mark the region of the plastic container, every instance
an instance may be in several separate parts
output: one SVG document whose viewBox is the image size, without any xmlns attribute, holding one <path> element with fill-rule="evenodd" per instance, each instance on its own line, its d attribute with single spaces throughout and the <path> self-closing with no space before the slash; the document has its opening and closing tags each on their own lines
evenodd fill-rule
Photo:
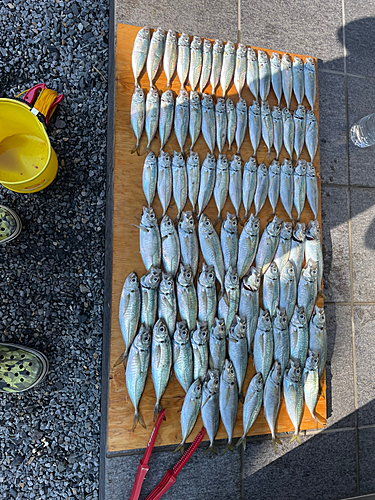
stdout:
<svg viewBox="0 0 375 500">
<path fill-rule="evenodd" d="M 350 137 L 353 143 L 357 146 L 361 148 L 369 147 L 375 144 L 375 113 L 366 116 L 361 119 L 351 127 L 350 132 Z"/>
</svg>

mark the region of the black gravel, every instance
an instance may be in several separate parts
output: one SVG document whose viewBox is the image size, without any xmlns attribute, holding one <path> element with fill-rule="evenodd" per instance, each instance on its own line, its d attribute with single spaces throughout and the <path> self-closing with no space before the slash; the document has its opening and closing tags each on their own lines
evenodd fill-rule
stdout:
<svg viewBox="0 0 375 500">
<path fill-rule="evenodd" d="M 13 193 L 0 186 L 0 203 L 12 207 L 22 219 L 23 229 L 18 239 L 0 248 L 0 340 L 37 348 L 46 354 L 50 363 L 50 371 L 44 383 L 35 389 L 19 395 L 0 395 L 0 499 L 94 499 L 98 497 L 99 428 L 100 418 L 100 385 L 104 268 L 104 255 L 108 32 L 108 2 L 96 0 L 57 1 L 1 0 L 0 8 L 0 96 L 13 96 L 37 83 L 44 82 L 49 87 L 65 94 L 64 100 L 56 112 L 49 129 L 51 141 L 59 159 L 59 171 L 54 184 L 39 193 L 24 195 Z"/>
</svg>

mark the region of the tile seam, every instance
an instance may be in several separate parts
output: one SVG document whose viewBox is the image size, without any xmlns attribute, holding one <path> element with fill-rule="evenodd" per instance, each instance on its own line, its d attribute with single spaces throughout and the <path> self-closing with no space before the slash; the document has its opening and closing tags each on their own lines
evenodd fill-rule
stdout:
<svg viewBox="0 0 375 500">
<path fill-rule="evenodd" d="M 321 182 L 321 186 L 325 187 L 344 188 L 348 189 L 348 184 L 344 184 L 328 182 Z M 368 190 L 370 191 L 375 189 L 375 186 L 371 186 L 358 184 L 353 184 L 349 187 L 352 189 L 363 189 Z"/>
<path fill-rule="evenodd" d="M 343 76 L 347 75 L 346 76 L 363 79 L 375 79 L 375 76 L 371 75 L 366 75 L 351 73 L 348 72 L 344 73 L 343 71 L 333 70 L 321 68 L 320 70 L 319 68 L 319 72 L 323 73 L 340 75 Z"/>
</svg>

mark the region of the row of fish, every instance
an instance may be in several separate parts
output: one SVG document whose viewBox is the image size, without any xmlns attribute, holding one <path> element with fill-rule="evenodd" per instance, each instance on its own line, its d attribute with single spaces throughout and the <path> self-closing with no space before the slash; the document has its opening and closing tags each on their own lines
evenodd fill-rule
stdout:
<svg viewBox="0 0 375 500">
<path fill-rule="evenodd" d="M 174 152 L 172 159 L 169 153 L 161 152 L 158 158 L 150 151 L 144 162 L 142 178 L 143 193 L 150 209 L 157 191 L 165 216 L 172 198 L 172 194 L 178 211 L 177 218 L 178 220 L 189 198 L 194 214 L 198 205 L 198 219 L 204 211 L 213 195 L 217 209 L 217 222 L 221 221 L 221 213 L 226 202 L 228 195 L 238 218 L 242 202 L 245 212 L 245 220 L 254 202 L 255 215 L 258 215 L 268 198 L 274 214 L 280 197 L 284 208 L 289 217 L 293 220 L 292 211 L 294 206 L 297 213 L 296 221 L 300 219 L 307 198 L 315 218 L 317 217 L 319 206 L 319 192 L 317 176 L 313 164 L 299 159 L 293 168 L 291 161 L 286 159 L 281 164 L 275 158 L 267 168 L 265 163 L 258 164 L 253 156 L 242 167 L 242 157 L 234 154 L 230 162 L 223 153 L 216 157 L 208 153 L 201 166 L 198 153 L 191 152 L 186 161 L 182 153 Z M 144 211 L 144 216 L 149 213 Z"/>
<path fill-rule="evenodd" d="M 169 89 L 176 70 L 182 90 L 188 80 L 192 90 L 196 91 L 199 85 L 201 93 L 210 82 L 213 95 L 220 84 L 224 98 L 233 79 L 239 98 L 246 82 L 255 100 L 266 101 L 272 86 L 279 105 L 284 94 L 286 105 L 289 108 L 293 91 L 298 104 L 302 104 L 305 94 L 312 110 L 315 104 L 317 83 L 315 63 L 313 59 L 308 57 L 304 61 L 298 56 L 291 57 L 285 53 L 280 57 L 280 53 L 272 52 L 270 59 L 264 50 L 259 49 L 256 54 L 254 49 L 241 43 L 236 47 L 234 43 L 229 41 L 225 44 L 217 39 L 213 44 L 210 40 L 195 36 L 190 42 L 190 37 L 184 33 L 177 39 L 176 33 L 170 29 L 166 34 L 162 27 L 155 30 L 150 39 L 150 28 L 142 28 L 138 33 L 134 43 L 132 55 L 132 67 L 136 86 L 139 86 L 139 79 L 145 64 L 151 89 L 154 85 L 155 78 L 162 63 L 167 80 L 167 85 Z"/>
<path fill-rule="evenodd" d="M 201 133 L 212 155 L 217 145 L 219 153 L 223 152 L 226 142 L 230 151 L 235 140 L 238 154 L 248 131 L 254 155 L 255 157 L 262 137 L 270 155 L 273 146 L 278 160 L 283 144 L 291 160 L 294 152 L 298 161 L 305 143 L 312 162 L 316 154 L 318 145 L 318 123 L 313 110 L 308 110 L 301 104 L 292 112 L 286 107 L 282 109 L 277 105 L 271 110 L 267 100 L 259 104 L 256 100 L 248 107 L 245 99 L 240 98 L 235 106 L 231 98 L 218 98 L 215 105 L 212 95 L 191 91 L 190 95 L 182 88 L 175 101 L 173 92 L 167 89 L 160 97 L 156 88 L 151 88 L 146 97 L 142 88 L 136 87 L 133 94 L 131 104 L 131 122 L 136 141 L 135 151 L 139 151 L 139 146 L 142 135 L 145 129 L 148 141 L 145 149 L 150 150 L 151 143 L 158 130 L 162 151 L 170 136 L 173 128 L 182 153 L 189 133 L 191 141 L 190 150 L 192 150 Z"/>
</svg>

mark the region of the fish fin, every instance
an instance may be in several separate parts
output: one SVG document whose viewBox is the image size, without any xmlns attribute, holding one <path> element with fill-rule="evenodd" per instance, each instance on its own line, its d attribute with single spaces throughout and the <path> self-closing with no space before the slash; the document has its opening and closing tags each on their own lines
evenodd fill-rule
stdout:
<svg viewBox="0 0 375 500">
<path fill-rule="evenodd" d="M 281 440 L 277 437 L 275 436 L 272 440 L 273 448 L 276 455 L 277 453 L 277 449 L 276 444 L 278 444 L 282 445 L 282 444 Z"/>
<path fill-rule="evenodd" d="M 159 414 L 162 410 L 162 408 L 161 406 L 157 401 L 154 407 L 153 416 L 153 422 L 155 421 Z"/>
<path fill-rule="evenodd" d="M 207 404 L 211 397 L 210 394 L 202 405 L 201 408 L 201 409 Z"/>
<path fill-rule="evenodd" d="M 233 445 L 231 441 L 227 443 L 226 448 L 225 447 L 223 454 L 221 455 L 223 455 L 229 450 L 233 452 Z"/>
<path fill-rule="evenodd" d="M 327 300 L 327 298 L 324 293 L 323 290 L 319 290 L 317 294 L 317 299 L 321 297 L 325 300 Z"/>
<path fill-rule="evenodd" d="M 315 413 L 313 414 L 312 415 L 313 419 L 317 424 L 318 422 L 321 426 L 325 426 L 325 425 L 321 419 L 322 419 L 324 418 L 320 415 L 316 413 Z"/>
<path fill-rule="evenodd" d="M 140 412 L 138 410 L 138 420 L 141 426 L 145 429 L 146 429 L 146 425 L 142 416 Z"/>
<path fill-rule="evenodd" d="M 230 387 L 227 385 L 225 397 L 225 401 L 224 410 L 225 410 L 229 401 L 230 397 Z"/>
<path fill-rule="evenodd" d="M 239 393 L 239 399 L 243 404 L 244 402 L 244 394 L 243 396 L 242 389 Z"/>
<path fill-rule="evenodd" d="M 113 367 L 114 368 L 121 364 L 122 361 L 125 367 L 126 365 L 126 361 L 128 354 L 127 350 L 125 350 L 122 354 L 117 360 L 114 364 Z"/>
<path fill-rule="evenodd" d="M 172 311 L 174 310 L 172 305 L 171 304 L 165 296 L 162 296 L 162 300 L 165 305 L 169 307 L 168 308 Z"/>
<path fill-rule="evenodd" d="M 160 344 L 154 344 L 153 349 L 153 354 L 155 361 L 156 368 L 158 369 L 160 365 L 161 357 L 161 348 Z"/>
<path fill-rule="evenodd" d="M 142 306 L 144 306 L 144 310 L 147 310 L 148 308 L 148 295 L 146 291 L 145 290 L 142 294 Z"/>
<path fill-rule="evenodd" d="M 211 444 L 210 444 L 206 451 L 205 450 L 204 456 L 211 451 L 216 455 L 218 454 L 216 448 L 213 443 Z"/>
<path fill-rule="evenodd" d="M 291 443 L 295 441 L 297 441 L 299 445 L 300 443 L 301 445 L 301 441 L 299 433 L 295 434 L 294 434 L 291 439 L 290 442 Z"/>
<path fill-rule="evenodd" d="M 220 212 L 214 222 L 213 226 L 216 227 L 216 225 L 222 222 L 222 218 Z"/>
<path fill-rule="evenodd" d="M 246 450 L 246 435 L 244 435 L 237 441 L 236 446 L 236 447 L 240 446 L 242 444 L 243 449 Z"/>
<path fill-rule="evenodd" d="M 209 357 L 208 362 L 209 360 L 209 366 L 211 369 L 214 368 L 214 363 L 211 352 L 209 352 Z"/>
<path fill-rule="evenodd" d="M 134 224 L 129 224 L 132 226 L 136 227 L 142 231 L 147 233 L 149 232 L 148 229 L 143 226 L 138 225 Z"/>
<path fill-rule="evenodd" d="M 146 429 L 146 426 L 142 416 L 139 411 L 136 410 L 136 411 L 134 415 L 132 426 L 132 431 L 133 433 L 136 427 L 139 422 L 141 426 Z"/>
<path fill-rule="evenodd" d="M 181 455 L 183 455 L 184 449 L 184 443 L 185 445 L 184 441 L 178 445 L 174 451 L 175 454 L 178 451 L 182 452 L 181 453 Z"/>
<path fill-rule="evenodd" d="M 227 337 L 228 342 L 236 343 L 239 342 L 235 339 L 231 337 Z"/>
</svg>

